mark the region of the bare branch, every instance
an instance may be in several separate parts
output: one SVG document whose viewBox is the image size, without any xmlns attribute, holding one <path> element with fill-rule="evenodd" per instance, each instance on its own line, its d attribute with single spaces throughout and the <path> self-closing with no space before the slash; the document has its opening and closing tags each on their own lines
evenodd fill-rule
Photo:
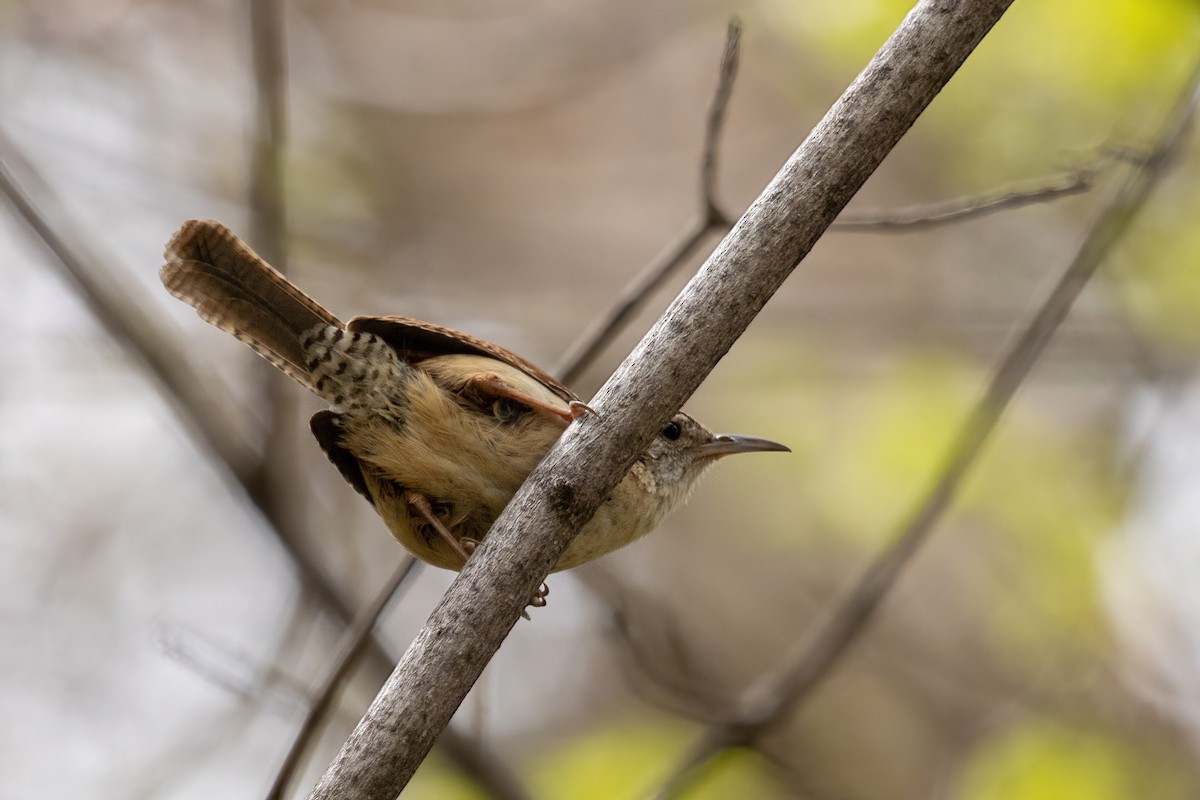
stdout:
<svg viewBox="0 0 1200 800">
<path fill-rule="evenodd" d="M 1032 186 L 985 195 L 978 195 L 889 211 L 870 211 L 842 215 L 831 227 L 831 231 L 879 233 L 914 232 L 984 216 L 1001 211 L 1048 202 L 1089 191 L 1092 187 L 1097 167 L 1093 166 L 1073 171 Z"/>
<path fill-rule="evenodd" d="M 311 741 L 325 717 L 334 697 L 369 642 L 371 634 L 384 610 L 412 572 L 417 563 L 414 557 L 407 555 L 372 602 L 362 609 L 343 633 L 328 672 L 318 688 L 305 716 L 281 765 L 272 786 L 267 795 L 268 800 L 281 800 Z"/>
<path fill-rule="evenodd" d="M 667 612 L 639 590 L 625 585 L 607 570 L 598 565 L 591 565 L 583 575 L 575 574 L 611 611 L 610 636 L 623 655 L 621 661 L 631 688 L 645 700 L 671 713 L 705 724 L 715 724 L 724 718 L 732 698 L 716 697 L 716 679 L 702 671 L 702 662 L 689 653 L 680 630 Z"/>
<path fill-rule="evenodd" d="M 593 322 L 570 346 L 553 371 L 565 384 L 572 385 L 596 359 L 604 347 L 629 323 L 651 294 L 690 259 L 709 234 L 726 233 L 733 226 L 733 217 L 721 209 L 716 198 L 716 168 L 721 134 L 738 64 L 741 30 L 739 21 L 730 22 L 720 70 L 720 77 L 708 115 L 700 171 L 700 214 L 679 238 L 624 287 L 607 311 Z M 1016 189 L 891 210 L 866 211 L 843 215 L 829 227 L 834 232 L 897 233 L 914 232 L 977 218 L 1001 211 L 1052 201 L 1089 191 L 1100 163 L 1111 156 L 1107 155 L 1095 164 Z"/>
<path fill-rule="evenodd" d="M 561 376 L 562 382 L 569 385 L 577 381 L 584 370 L 594 362 L 603 348 L 621 330 L 626 327 L 651 294 L 692 257 L 712 231 L 726 231 L 729 226 L 723 223 L 717 226 L 705 220 L 697 220 L 676 244 L 670 246 L 660 258 L 653 262 L 623 288 L 609 310 L 580 335 L 553 373 Z"/>
<path fill-rule="evenodd" d="M 735 18 L 728 23 L 726 40 L 720 65 L 718 84 L 707 116 L 700 172 L 701 216 L 708 224 L 732 225 L 729 216 L 720 209 L 716 196 L 717 160 L 727 109 L 738 68 L 742 30 L 740 21 Z"/>
<path fill-rule="evenodd" d="M 692 393 L 1010 4 L 1010 0 L 922 0 L 790 159 L 688 285 L 589 405 L 597 411 L 571 425 L 523 485 L 458 576 L 310 797 L 315 799 L 392 800 L 400 793 L 520 615 L 523 608 L 582 525 L 590 518 L 663 424 Z"/>
<path fill-rule="evenodd" d="M 672 274 L 689 259 L 710 233 L 727 231 L 732 223 L 727 214 L 720 210 L 716 195 L 717 159 L 727 109 L 737 71 L 742 30 L 739 20 L 730 21 L 720 67 L 718 84 L 707 116 L 704 142 L 700 164 L 699 197 L 699 215 L 675 245 L 671 246 L 660 258 L 650 264 L 623 289 L 606 313 L 585 330 L 568 349 L 553 372 L 569 385 L 574 382 L 599 354 L 602 348 L 627 324 L 649 296 Z"/>
<path fill-rule="evenodd" d="M 285 208 L 283 186 L 283 160 L 286 144 L 287 127 L 286 108 L 286 77 L 287 61 L 282 0 L 252 0 L 249 4 L 252 62 L 254 68 L 256 129 L 253 145 L 249 206 L 250 212 L 250 239 L 259 253 L 278 270 L 286 272 L 287 261 L 285 245 Z"/>
<path fill-rule="evenodd" d="M 261 513 L 296 564 L 303 584 L 345 620 L 351 617 L 350 603 L 325 576 L 320 564 L 301 546 L 301 537 L 268 508 L 259 489 L 251 479 L 256 459 L 246 446 L 233 435 L 221 417 L 219 402 L 202 394 L 202 383 L 188 378 L 187 365 L 174 354 L 170 338 L 159 323 L 148 316 L 141 305 L 130 300 L 138 293 L 125 286 L 116 268 L 78 244 L 86 240 L 74 220 L 70 219 L 53 191 L 11 141 L 0 135 L 0 145 L 7 161 L 20 164 L 38 190 L 40 206 L 54 209 L 52 224 L 19 186 L 4 164 L 0 161 L 0 187 L 23 219 L 54 257 L 53 262 L 73 283 L 107 331 L 156 378 L 162 392 L 202 446 L 207 448 L 235 479 Z"/>
<path fill-rule="evenodd" d="M 308 701 L 308 688 L 274 665 L 263 667 L 255 664 L 251 655 L 228 643 L 216 640 L 211 634 L 164 622 L 157 624 L 157 639 L 163 655 L 185 667 L 211 684 L 245 701 L 253 700 L 281 711 L 291 711 Z"/>
<path fill-rule="evenodd" d="M 978 457 L 1009 404 L 1085 286 L 1116 243 L 1121 239 L 1180 149 L 1200 101 L 1200 69 L 1198 65 L 1149 158 L 1126 179 L 1088 233 L 1072 261 L 1040 309 L 1004 357 L 980 401 L 962 427 L 945 464 L 931 489 L 893 540 L 894 544 L 881 554 L 844 601 L 812 636 L 800 642 L 774 672 L 744 694 L 743 708 L 731 720 L 710 728 L 680 763 L 657 796 L 660 800 L 677 796 L 694 782 L 700 769 L 722 750 L 747 744 L 809 696 L 862 633 L 905 568 L 954 500 L 963 479 Z"/>
<path fill-rule="evenodd" d="M 897 233 L 916 232 L 967 221 L 995 213 L 1053 201 L 1091 191 L 1096 175 L 1105 159 L 1101 159 L 1094 165 L 1051 177 L 1020 188 L 889 210 L 872 210 L 843 214 L 830 227 L 830 233 Z M 709 234 L 724 233 L 733 225 L 726 216 L 697 219 L 679 240 L 624 288 L 610 309 L 587 329 L 569 349 L 556 371 L 568 385 L 577 380 L 585 369 L 592 364 L 604 346 L 626 327 L 651 293 L 688 261 Z"/>
<path fill-rule="evenodd" d="M 71 282 L 104 329 L 138 361 L 161 388 L 187 426 L 197 434 L 240 481 L 247 475 L 254 457 L 247 445 L 234 436 L 224 423 L 216 399 L 208 395 L 200 382 L 192 380 L 186 365 L 175 354 L 170 338 L 161 334 L 162 327 L 126 288 L 118 270 L 82 244 L 86 239 L 71 222 L 50 186 L 10 139 L 0 131 L 0 190 L 9 200 L 17 214 L 53 257 L 50 262 Z M 9 166 L 16 168 L 42 201 L 42 206 L 54 210 L 49 218 L 26 192 Z"/>
<path fill-rule="evenodd" d="M 0 134 L 0 149 L 6 161 L 21 165 L 21 170 L 38 190 L 39 206 L 35 204 L 18 185 L 4 163 L 0 161 L 0 187 L 24 221 L 55 257 L 53 263 L 72 281 L 106 330 L 131 354 L 145 365 L 186 425 L 194 432 L 199 443 L 209 449 L 234 478 L 269 523 L 268 528 L 280 539 L 298 567 L 303 583 L 344 619 L 352 618 L 351 604 L 325 576 L 322 566 L 302 545 L 303 538 L 268 501 L 261 481 L 255 480 L 257 459 L 223 422 L 218 401 L 205 395 L 201 383 L 189 378 L 187 365 L 175 355 L 171 337 L 144 311 L 142 305 L 130 300 L 138 294 L 124 285 L 116 268 L 79 244 L 86 239 L 45 180 L 10 140 Z M 38 207 L 54 209 L 52 225 Z"/>
<path fill-rule="evenodd" d="M 254 108 L 255 129 L 252 145 L 249 194 L 250 237 L 254 246 L 278 270 L 287 273 L 286 213 L 283 174 L 287 137 L 287 48 L 282 0 L 250 0 L 248 5 L 251 53 L 255 89 Z M 290 381 L 270 365 L 260 362 L 258 366 L 262 382 L 260 407 L 264 412 L 261 455 L 256 471 L 249 479 L 254 493 L 271 518 L 278 520 L 288 529 L 303 529 L 295 488 L 300 482 L 289 449 L 294 440 L 293 427 L 297 397 Z"/>
</svg>

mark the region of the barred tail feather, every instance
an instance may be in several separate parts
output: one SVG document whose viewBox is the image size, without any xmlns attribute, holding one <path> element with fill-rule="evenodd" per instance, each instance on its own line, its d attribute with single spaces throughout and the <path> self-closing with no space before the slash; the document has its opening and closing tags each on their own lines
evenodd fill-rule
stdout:
<svg viewBox="0 0 1200 800">
<path fill-rule="evenodd" d="M 304 386 L 315 391 L 302 346 L 302 335 L 319 326 L 345 327 L 340 320 L 309 297 L 256 254 L 225 226 L 211 220 L 192 220 L 185 223 L 169 242 L 164 253 L 167 263 L 160 269 L 160 278 L 169 292 L 195 308 L 203 320 L 229 333 Z"/>
</svg>

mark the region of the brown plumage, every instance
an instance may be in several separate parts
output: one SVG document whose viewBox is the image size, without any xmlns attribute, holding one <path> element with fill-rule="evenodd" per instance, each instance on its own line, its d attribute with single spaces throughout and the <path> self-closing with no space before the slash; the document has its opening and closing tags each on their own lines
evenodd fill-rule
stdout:
<svg viewBox="0 0 1200 800">
<path fill-rule="evenodd" d="M 415 555 L 435 565 L 457 570 L 465 557 L 462 541 L 479 542 L 521 483 L 570 422 L 586 409 L 568 388 L 507 349 L 458 331 L 407 317 L 355 317 L 347 325 L 302 292 L 218 222 L 194 220 L 185 223 L 167 244 L 161 278 L 169 292 L 194 307 L 203 319 L 234 336 L 333 406 L 314 415 L 309 425 L 325 453 L 346 480 L 372 503 L 395 537 Z M 715 458 L 730 453 L 787 448 L 765 440 L 714 435 L 686 414 L 679 414 L 668 424 L 565 553 L 556 568 L 565 569 L 616 549 L 650 531 L 667 511 L 685 497 L 694 481 Z"/>
</svg>

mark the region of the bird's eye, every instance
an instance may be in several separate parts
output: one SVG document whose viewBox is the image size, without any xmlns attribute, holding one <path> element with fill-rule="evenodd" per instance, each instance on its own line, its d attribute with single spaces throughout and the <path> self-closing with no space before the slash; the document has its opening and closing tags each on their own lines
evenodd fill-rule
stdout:
<svg viewBox="0 0 1200 800">
<path fill-rule="evenodd" d="M 680 436 L 682 432 L 681 426 L 676 421 L 671 421 L 665 425 L 660 434 L 665 438 L 672 441 L 677 440 Z"/>
<path fill-rule="evenodd" d="M 517 421 L 521 416 L 530 411 L 528 406 L 506 397 L 502 397 L 494 401 L 492 405 L 492 413 L 500 422 L 509 423 Z"/>
</svg>

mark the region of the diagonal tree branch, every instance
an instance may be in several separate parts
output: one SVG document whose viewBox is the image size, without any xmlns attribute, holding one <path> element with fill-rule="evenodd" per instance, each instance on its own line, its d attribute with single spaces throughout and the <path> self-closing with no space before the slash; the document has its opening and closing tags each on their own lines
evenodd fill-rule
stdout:
<svg viewBox="0 0 1200 800">
<path fill-rule="evenodd" d="M 596 415 L 585 415 L 568 429 L 526 481 L 458 576 L 310 797 L 315 799 L 392 800 L 403 789 L 552 566 L 669 416 L 682 405 L 1008 7 L 1012 0 L 922 0 L 780 171 L 698 273 L 593 400 Z"/>
<path fill-rule="evenodd" d="M 849 647 L 859 638 L 906 567 L 955 499 L 962 481 L 991 436 L 1009 404 L 1082 291 L 1115 244 L 1121 239 L 1182 147 L 1200 102 L 1200 66 L 1196 67 L 1152 154 L 1122 184 L 1088 233 L 1073 260 L 1039 310 L 1003 358 L 978 405 L 965 422 L 937 480 L 885 552 L 881 554 L 844 601 L 811 637 L 801 641 L 774 672 L 744 694 L 743 707 L 732 719 L 710 728 L 679 764 L 656 797 L 660 800 L 677 796 L 695 781 L 700 769 L 722 750 L 752 743 L 760 733 L 793 710 L 816 689 Z"/>
<path fill-rule="evenodd" d="M 162 326 L 124 290 L 118 272 L 81 244 L 86 237 L 62 233 L 76 230 L 46 180 L 10 139 L 0 130 L 0 192 L 7 198 L 17 215 L 53 257 L 53 262 L 74 286 L 102 327 L 135 358 L 173 403 L 173 408 L 240 482 L 249 474 L 255 456 L 246 443 L 237 438 L 224 422 L 219 404 L 191 374 L 186 365 L 177 355 L 169 337 L 161 336 Z M 55 212 L 47 216 L 23 187 L 22 182 L 32 187 L 36 196 L 53 200 L 47 204 Z"/>
</svg>

